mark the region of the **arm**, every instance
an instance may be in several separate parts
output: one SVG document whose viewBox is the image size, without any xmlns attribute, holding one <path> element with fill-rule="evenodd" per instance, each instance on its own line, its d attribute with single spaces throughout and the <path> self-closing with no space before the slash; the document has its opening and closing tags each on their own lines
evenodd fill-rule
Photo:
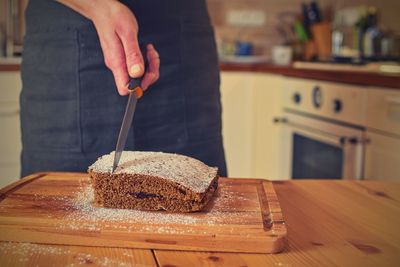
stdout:
<svg viewBox="0 0 400 267">
<path fill-rule="evenodd" d="M 144 61 L 139 46 L 137 36 L 139 28 L 136 18 L 129 8 L 118 1 L 114 0 L 59 0 L 57 1 L 73 9 L 93 22 L 97 31 L 104 56 L 106 66 L 112 71 L 118 91 L 120 95 L 128 95 L 127 85 L 129 81 L 129 76 L 134 77 L 139 77 L 143 75 L 144 71 Z M 149 64 L 143 79 L 142 84 L 143 90 L 146 90 L 150 84 L 154 83 L 159 77 L 159 68 L 160 62 L 158 54 L 153 45 L 149 44 L 146 48 L 146 54 Z"/>
</svg>

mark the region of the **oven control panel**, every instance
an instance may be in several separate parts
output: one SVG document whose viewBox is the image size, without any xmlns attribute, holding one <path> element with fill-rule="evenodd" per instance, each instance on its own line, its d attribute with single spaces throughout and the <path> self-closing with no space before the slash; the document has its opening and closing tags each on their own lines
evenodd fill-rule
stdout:
<svg viewBox="0 0 400 267">
<path fill-rule="evenodd" d="M 295 78 L 288 78 L 284 80 L 283 104 L 285 109 L 295 112 L 317 116 L 322 118 L 331 119 L 356 125 L 362 126 L 366 126 L 366 117 L 367 91 L 364 87 L 346 84 Z"/>
<path fill-rule="evenodd" d="M 315 86 L 313 89 L 312 94 L 312 102 L 314 107 L 318 109 L 321 107 L 322 103 L 322 95 L 321 88 L 319 86 Z"/>
</svg>

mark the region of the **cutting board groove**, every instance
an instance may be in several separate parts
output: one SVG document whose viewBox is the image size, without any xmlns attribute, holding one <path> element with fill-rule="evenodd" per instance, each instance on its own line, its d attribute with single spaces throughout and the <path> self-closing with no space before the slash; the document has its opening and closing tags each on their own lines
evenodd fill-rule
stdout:
<svg viewBox="0 0 400 267">
<path fill-rule="evenodd" d="M 284 248 L 286 241 L 286 229 L 279 203 L 271 182 L 266 180 L 221 178 L 216 196 L 203 212 L 184 214 L 174 214 L 162 212 L 146 212 L 126 210 L 105 209 L 93 206 L 90 201 L 92 195 L 89 176 L 83 173 L 39 173 L 25 178 L 0 190 L 0 241 L 9 241 L 54 244 L 157 249 L 260 253 L 278 253 Z"/>
</svg>

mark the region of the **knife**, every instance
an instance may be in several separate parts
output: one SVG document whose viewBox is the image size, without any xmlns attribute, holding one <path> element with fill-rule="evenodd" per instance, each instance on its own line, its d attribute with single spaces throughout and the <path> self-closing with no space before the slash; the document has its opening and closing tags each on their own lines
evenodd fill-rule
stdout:
<svg viewBox="0 0 400 267">
<path fill-rule="evenodd" d="M 117 142 L 114 157 L 112 172 L 113 173 L 117 167 L 121 157 L 123 150 L 124 150 L 128 134 L 134 115 L 138 99 L 143 95 L 143 91 L 141 87 L 141 83 L 143 76 L 139 78 L 131 78 L 128 85 L 128 89 L 130 90 L 128 101 L 126 107 L 125 112 L 122 123 Z"/>
</svg>

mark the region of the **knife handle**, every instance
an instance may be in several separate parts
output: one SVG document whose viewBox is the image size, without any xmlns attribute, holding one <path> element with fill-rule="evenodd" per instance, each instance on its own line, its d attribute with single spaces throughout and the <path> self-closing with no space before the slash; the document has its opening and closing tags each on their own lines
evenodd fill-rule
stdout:
<svg viewBox="0 0 400 267">
<path fill-rule="evenodd" d="M 130 82 L 129 80 L 128 88 L 129 90 L 133 90 L 138 87 L 142 88 L 141 87 L 141 82 L 143 78 L 144 74 L 143 76 L 138 78 L 134 78 L 130 77 Z"/>
<path fill-rule="evenodd" d="M 146 72 L 148 66 L 148 62 L 146 56 L 146 51 L 145 47 L 141 47 L 141 51 L 143 56 L 144 62 L 144 73 L 141 77 L 135 78 L 130 77 L 130 82 L 129 80 L 128 88 L 129 90 L 133 90 L 135 92 L 136 96 L 138 99 L 143 95 L 143 91 L 141 87 L 141 83 L 144 76 Z"/>
<path fill-rule="evenodd" d="M 138 78 L 130 78 L 129 85 L 128 83 L 128 88 L 130 91 L 135 93 L 137 99 L 141 98 L 142 94 L 143 96 L 143 91 L 141 87 L 141 82 L 144 75 L 142 77 Z"/>
</svg>

